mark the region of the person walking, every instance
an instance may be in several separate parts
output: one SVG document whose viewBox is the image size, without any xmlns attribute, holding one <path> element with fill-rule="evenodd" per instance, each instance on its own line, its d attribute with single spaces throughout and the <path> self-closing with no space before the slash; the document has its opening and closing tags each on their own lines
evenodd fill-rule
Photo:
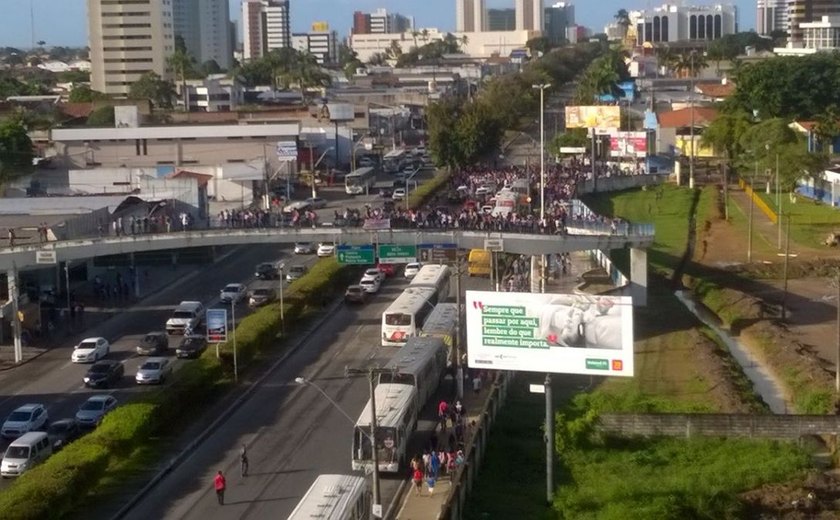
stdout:
<svg viewBox="0 0 840 520">
<path fill-rule="evenodd" d="M 226 486 L 226 480 L 221 470 L 219 470 L 216 475 L 214 479 L 214 486 L 217 498 L 219 505 L 224 505 L 224 497 Z"/>
<path fill-rule="evenodd" d="M 249 467 L 249 462 L 246 448 L 245 444 L 242 444 L 240 452 L 241 472 L 241 476 L 244 477 L 247 475 Z"/>
<path fill-rule="evenodd" d="M 421 487 L 423 479 L 423 471 L 418 467 L 414 468 L 412 479 L 414 484 L 415 494 L 420 497 L 421 494 Z"/>
</svg>

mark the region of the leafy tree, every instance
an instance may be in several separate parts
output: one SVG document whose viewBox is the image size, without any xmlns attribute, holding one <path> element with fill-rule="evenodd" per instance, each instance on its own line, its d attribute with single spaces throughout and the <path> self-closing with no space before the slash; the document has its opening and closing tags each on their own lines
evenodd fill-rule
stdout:
<svg viewBox="0 0 840 520">
<path fill-rule="evenodd" d="M 374 53 L 368 60 L 368 64 L 375 66 L 381 66 L 386 64 L 388 58 L 385 53 Z"/>
<path fill-rule="evenodd" d="M 326 87 L 330 85 L 331 80 L 329 75 L 323 71 L 316 58 L 313 54 L 307 52 L 305 53 L 298 52 L 294 58 L 294 68 L 291 74 L 300 91 L 302 98 L 306 100 L 307 94 L 307 90 L 314 87 Z"/>
<path fill-rule="evenodd" d="M 182 96 L 184 105 L 184 111 L 189 111 L 186 91 L 187 92 L 186 80 L 188 75 L 193 73 L 195 60 L 186 50 L 183 44 L 183 38 L 180 48 L 176 42 L 176 48 L 174 52 L 166 58 L 167 66 L 175 72 L 180 82 L 181 88 L 180 95 Z"/>
<path fill-rule="evenodd" d="M 32 85 L 25 83 L 10 75 L 0 73 L 0 99 L 4 99 L 11 96 L 30 95 L 36 94 L 38 92 L 37 88 Z"/>
<path fill-rule="evenodd" d="M 106 94 L 91 89 L 90 85 L 83 84 L 74 86 L 69 95 L 69 102 L 74 103 L 86 103 L 109 98 Z"/>
<path fill-rule="evenodd" d="M 540 37 L 533 38 L 527 41 L 525 45 L 529 50 L 532 56 L 536 56 L 539 54 L 543 54 L 547 53 L 551 50 L 552 46 L 551 41 L 545 36 L 538 36 Z"/>
<path fill-rule="evenodd" d="M 259 85 L 274 84 L 271 70 L 268 63 L 264 60 L 253 60 L 240 65 L 234 69 L 232 75 L 237 78 L 248 87 L 254 87 Z"/>
<path fill-rule="evenodd" d="M 25 128 L 18 117 L 0 120 L 0 184 L 18 177 L 32 170 L 32 160 L 34 156 L 32 144 Z"/>
<path fill-rule="evenodd" d="M 456 128 L 461 106 L 459 100 L 452 98 L 447 98 L 440 101 L 431 103 L 427 108 L 426 114 L 429 150 L 434 161 L 438 166 L 456 167 L 465 161 L 462 151 L 458 145 L 457 132 Z"/>
<path fill-rule="evenodd" d="M 836 105 L 831 105 L 822 113 L 817 116 L 815 125 L 813 130 L 824 152 L 829 153 L 831 149 L 831 145 L 835 138 L 840 136 L 840 108 Z"/>
<path fill-rule="evenodd" d="M 390 59 L 398 60 L 403 53 L 401 46 L 397 40 L 392 40 L 389 46 L 386 50 L 386 56 Z"/>
<path fill-rule="evenodd" d="M 690 51 L 678 55 L 675 67 L 680 74 L 685 77 L 696 77 L 700 71 L 707 67 L 708 63 L 705 56 L 702 53 Z"/>
<path fill-rule="evenodd" d="M 85 71 L 77 70 L 66 71 L 57 73 L 56 76 L 59 82 L 68 83 L 86 83 L 90 82 L 90 73 Z"/>
<path fill-rule="evenodd" d="M 712 146 L 717 153 L 722 153 L 724 157 L 723 169 L 724 181 L 723 185 L 724 193 L 724 205 L 725 217 L 728 221 L 728 187 L 734 165 L 738 160 L 742 152 L 741 143 L 741 138 L 751 125 L 749 115 L 742 111 L 725 112 L 725 111 L 720 113 L 703 132 L 701 139 L 701 143 Z"/>
<path fill-rule="evenodd" d="M 657 65 L 661 68 L 666 68 L 666 74 L 669 74 L 676 69 L 676 67 L 679 61 L 679 56 L 673 49 L 673 48 L 666 44 L 658 44 L 655 48 L 655 54 L 657 61 Z"/>
<path fill-rule="evenodd" d="M 115 124 L 115 114 L 113 106 L 103 106 L 94 110 L 89 116 L 86 125 L 92 127 L 113 127 Z"/>
<path fill-rule="evenodd" d="M 574 128 L 554 137 L 554 139 L 546 146 L 552 155 L 560 155 L 560 149 L 564 147 L 584 147 L 590 150 L 591 144 L 591 139 L 587 134 L 587 130 L 582 128 Z"/>
<path fill-rule="evenodd" d="M 157 74 L 153 72 L 147 72 L 131 85 L 129 92 L 129 98 L 134 99 L 148 99 L 155 107 L 168 109 L 173 107 L 173 100 L 176 96 L 174 85 L 169 81 L 164 80 Z"/>
<path fill-rule="evenodd" d="M 354 50 L 344 43 L 340 43 L 338 49 L 338 61 L 339 65 L 343 67 L 351 62 L 359 62 L 358 55 Z"/>
<path fill-rule="evenodd" d="M 628 29 L 631 23 L 628 11 L 622 8 L 618 10 L 614 16 L 617 25 L 621 28 L 621 32 L 622 38 L 627 35 Z"/>
</svg>

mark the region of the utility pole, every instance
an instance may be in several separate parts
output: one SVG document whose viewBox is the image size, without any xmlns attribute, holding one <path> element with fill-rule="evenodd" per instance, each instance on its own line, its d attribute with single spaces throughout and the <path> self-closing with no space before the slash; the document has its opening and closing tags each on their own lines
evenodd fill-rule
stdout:
<svg viewBox="0 0 840 520">
<path fill-rule="evenodd" d="M 782 221 L 783 209 L 781 205 L 780 190 L 779 163 L 779 155 L 777 151 L 776 156 L 776 205 L 778 209 L 778 236 L 777 249 L 781 249 L 782 231 L 781 229 L 782 225 Z"/>
<path fill-rule="evenodd" d="M 236 328 L 235 311 L 236 302 L 233 298 L 231 301 L 231 315 L 232 323 L 231 327 L 232 329 L 233 351 L 234 377 L 234 382 L 237 383 L 238 381 L 238 373 L 237 350 Z"/>
<path fill-rule="evenodd" d="M 694 81 L 694 59 L 696 51 L 692 50 L 690 54 L 690 112 L 691 117 L 690 128 L 691 147 L 689 159 L 689 186 L 691 190 L 695 187 L 694 165 L 695 147 L 695 118 L 694 95 L 695 84 Z"/>
<path fill-rule="evenodd" d="M 748 263 L 752 261 L 752 237 L 753 215 L 753 211 L 754 203 L 753 199 L 754 195 L 753 190 L 753 181 L 751 178 L 750 182 L 749 201 L 750 206 L 749 207 L 748 232 L 748 248 L 747 259 Z M 757 173 L 757 161 L 755 164 L 756 175 Z"/>
<path fill-rule="evenodd" d="M 461 349 L 462 345 L 461 339 L 462 335 L 462 290 L 461 286 L 462 280 L 462 258 L 459 250 L 456 254 L 456 306 L 457 310 L 456 333 L 456 337 L 453 343 L 456 386 L 457 399 L 463 399 L 464 385 L 463 387 L 464 376 L 464 369 L 462 365 Z"/>
<path fill-rule="evenodd" d="M 270 204 L 269 187 L 269 165 L 266 148 L 266 143 L 263 143 L 263 158 L 264 162 L 263 167 L 264 184 L 263 205 L 264 209 L 268 212 L 271 208 Z"/>
<path fill-rule="evenodd" d="M 788 268 L 790 252 L 790 229 L 791 215 L 787 213 L 787 231 L 785 253 L 783 272 L 783 295 L 781 307 L 781 317 L 782 321 L 786 321 L 786 303 L 788 292 Z"/>
<path fill-rule="evenodd" d="M 835 281 L 837 292 L 836 296 L 837 308 L 837 314 L 836 319 L 837 323 L 836 340 L 836 345 L 837 355 L 835 369 L 835 389 L 836 393 L 840 393 L 840 270 L 839 270 Z"/>
<path fill-rule="evenodd" d="M 553 399 L 551 385 L 551 374 L 546 374 L 544 385 L 545 392 L 546 416 L 546 498 L 547 504 L 553 504 L 553 499 L 554 477 L 553 471 L 554 447 L 554 434 Z"/>
</svg>

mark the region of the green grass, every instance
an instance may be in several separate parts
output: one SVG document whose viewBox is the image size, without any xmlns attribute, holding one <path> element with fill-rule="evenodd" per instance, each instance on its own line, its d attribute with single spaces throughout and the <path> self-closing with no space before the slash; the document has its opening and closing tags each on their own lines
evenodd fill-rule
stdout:
<svg viewBox="0 0 840 520">
<path fill-rule="evenodd" d="M 790 194 L 782 193 L 779 198 L 781 202 L 781 209 L 784 215 L 791 215 L 791 243 L 814 248 L 824 248 L 822 243 L 830 232 L 840 231 L 840 210 L 820 202 L 801 196 L 795 196 L 795 202 L 791 201 Z M 778 213 L 779 208 L 776 202 L 775 193 L 769 195 L 762 191 L 755 191 L 766 203 L 769 207 Z M 783 218 L 783 233 L 787 226 L 786 218 Z M 767 218 L 762 214 L 758 218 Z"/>
</svg>

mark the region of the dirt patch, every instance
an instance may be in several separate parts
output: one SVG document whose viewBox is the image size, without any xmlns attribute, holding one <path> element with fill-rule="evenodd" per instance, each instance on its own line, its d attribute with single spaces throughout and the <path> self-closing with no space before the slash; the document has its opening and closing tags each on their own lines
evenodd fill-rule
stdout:
<svg viewBox="0 0 840 520">
<path fill-rule="evenodd" d="M 836 519 L 840 517 L 840 480 L 833 474 L 814 471 L 798 481 L 782 484 L 770 484 L 742 494 L 741 498 L 749 510 L 744 518 L 765 520 L 774 519 L 795 520 Z"/>
</svg>

